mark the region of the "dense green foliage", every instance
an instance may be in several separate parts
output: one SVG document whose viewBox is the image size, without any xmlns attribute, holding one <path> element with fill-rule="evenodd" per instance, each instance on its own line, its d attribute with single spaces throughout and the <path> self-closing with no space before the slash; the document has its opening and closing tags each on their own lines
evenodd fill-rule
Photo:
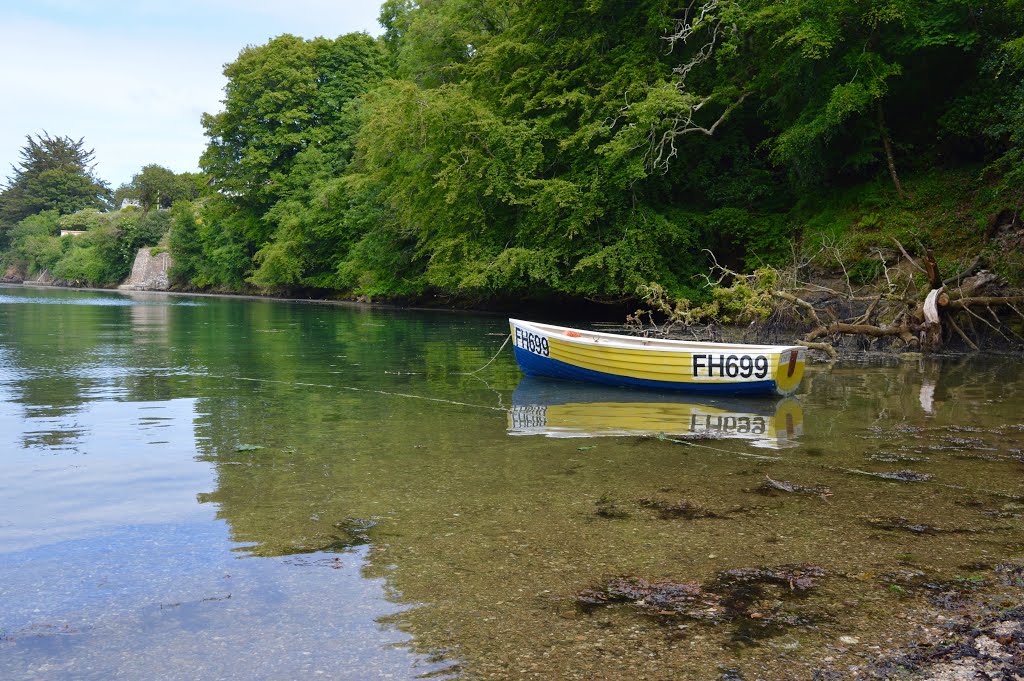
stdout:
<svg viewBox="0 0 1024 681">
<path fill-rule="evenodd" d="M 204 221 L 212 227 L 200 231 L 203 263 L 195 269 L 194 285 L 238 287 L 247 276 L 257 285 L 273 287 L 300 284 L 326 270 L 339 247 L 336 225 L 296 218 L 296 214 L 317 210 L 326 186 L 343 174 L 351 155 L 351 139 L 357 125 L 354 102 L 385 75 L 386 56 L 381 44 L 364 34 L 349 34 L 330 41 L 321 37 L 310 41 L 284 34 L 263 46 L 245 48 L 236 61 L 224 68 L 228 80 L 224 112 L 204 116 L 203 121 L 210 143 L 200 162 L 220 193 L 203 207 Z M 194 271 L 184 264 L 177 271 Z"/>
<path fill-rule="evenodd" d="M 436 295 L 474 301 L 500 297 L 619 299 L 653 280 L 672 296 L 699 296 L 710 255 L 735 271 L 782 263 L 801 250 L 845 259 L 859 281 L 877 275 L 880 266 L 855 262 L 871 255 L 868 242 L 894 234 L 935 247 L 941 256 L 984 246 L 984 214 L 1024 205 L 1024 3 L 1020 0 L 706 0 L 688 5 L 659 0 L 589 0 L 575 4 L 544 0 L 386 0 L 381 9 L 382 38 L 358 34 L 309 40 L 287 35 L 245 49 L 226 68 L 224 111 L 202 117 L 209 143 L 201 161 L 204 177 L 179 177 L 158 166 L 146 166 L 117 197 L 138 199 L 144 210 L 175 204 L 170 242 L 178 286 L 420 298 Z M 18 258 L 36 263 L 55 257 L 50 246 L 19 233 Z M 42 207 L 70 213 L 65 205 L 38 203 Z"/>
<path fill-rule="evenodd" d="M 135 202 L 146 214 L 153 208 L 169 209 L 176 201 L 189 201 L 197 199 L 202 191 L 203 179 L 201 175 L 194 173 L 183 173 L 177 174 L 167 168 L 154 164 L 146 165 L 132 178 L 131 182 L 118 188 L 112 196 L 115 207 L 123 207 L 124 201 Z"/>
<path fill-rule="evenodd" d="M 29 276 L 35 276 L 45 270 L 54 278 L 74 285 L 100 287 L 117 285 L 129 275 L 139 247 L 156 245 L 170 229 L 171 215 L 166 211 L 153 211 L 147 214 L 133 208 L 112 212 L 100 212 L 94 209 L 86 209 L 61 217 L 56 210 L 47 211 L 22 219 L 11 231 L 11 245 L 5 256 L 5 264 L 14 267 Z M 61 229 L 84 234 L 59 236 Z"/>
<path fill-rule="evenodd" d="M 368 295 L 456 295 L 467 299 L 564 295 L 609 298 L 632 294 L 641 283 L 657 281 L 673 294 L 694 294 L 711 250 L 721 261 L 747 270 L 790 257 L 794 238 L 838 190 L 864 185 L 911 205 L 921 173 L 937 166 L 975 168 L 966 184 L 1003 183 L 986 204 L 1020 202 L 1024 7 L 1016 0 L 988 2 L 900 0 L 823 3 L 806 0 L 720 0 L 685 6 L 659 0 L 566 3 L 495 0 L 387 0 L 380 13 L 385 34 L 376 44 L 360 34 L 306 42 L 288 35 L 245 51 L 224 71 L 229 78 L 225 112 L 203 119 L 211 142 L 202 163 L 222 191 L 202 205 L 178 211 L 173 245 L 179 279 L 199 286 L 332 289 Z M 983 179 L 976 171 L 987 164 L 993 173 Z"/>
<path fill-rule="evenodd" d="M 56 280 L 82 286 L 113 286 L 124 280 L 129 273 L 139 248 L 157 245 L 169 232 L 172 220 L 169 208 L 172 202 L 179 201 L 186 205 L 200 195 L 201 176 L 188 173 L 178 174 L 156 165 L 146 166 L 126 185 L 113 194 L 113 200 L 135 199 L 142 209 L 132 206 L 116 211 L 110 211 L 111 195 L 104 182 L 94 177 L 91 170 L 93 151 L 85 151 L 83 141 L 45 135 L 29 141 L 22 151 L 23 162 L 0 197 L 4 211 L 0 217 L 0 274 L 9 270 L 26 277 L 36 277 L 45 271 Z"/>
<path fill-rule="evenodd" d="M 85 208 L 105 208 L 110 195 L 107 185 L 93 175 L 94 151 L 85 149 L 83 139 L 75 140 L 68 137 L 55 137 L 45 134 L 34 137 L 28 136 L 26 145 L 22 148 L 20 165 L 14 167 L 6 186 L 0 193 L 0 249 L 8 243 L 7 233 L 11 226 L 25 218 L 49 210 L 55 210 L 62 214 L 70 213 Z"/>
</svg>

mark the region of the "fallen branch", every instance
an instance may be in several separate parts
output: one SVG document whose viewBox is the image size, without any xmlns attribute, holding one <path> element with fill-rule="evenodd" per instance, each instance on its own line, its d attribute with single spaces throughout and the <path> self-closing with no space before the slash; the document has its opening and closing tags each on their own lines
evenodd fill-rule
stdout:
<svg viewBox="0 0 1024 681">
<path fill-rule="evenodd" d="M 796 341 L 794 344 L 805 347 L 811 350 L 816 350 L 824 352 L 829 355 L 831 360 L 835 360 L 838 359 L 838 353 L 833 345 L 825 343 L 802 341 Z"/>
<path fill-rule="evenodd" d="M 824 326 L 819 317 L 816 310 L 810 303 L 792 294 L 785 291 L 772 291 L 773 295 L 777 297 L 788 301 L 805 310 L 818 327 Z"/>
<path fill-rule="evenodd" d="M 896 244 L 900 251 L 907 260 L 912 265 L 922 273 L 927 276 L 928 272 L 911 257 L 905 249 L 903 245 L 894 237 L 891 238 Z"/>
<path fill-rule="evenodd" d="M 939 348 L 941 344 L 942 334 L 941 323 L 939 313 L 939 298 L 942 293 L 942 288 L 935 288 L 928 293 L 923 306 L 924 322 L 922 326 L 922 343 L 925 349 L 932 350 Z M 930 270 L 937 271 L 930 266 Z"/>
<path fill-rule="evenodd" d="M 908 267 L 888 267 L 885 254 L 877 250 L 887 276 L 875 286 L 853 287 L 839 248 L 826 243 L 821 250 L 839 261 L 834 271 L 843 273 L 845 282 L 820 284 L 799 281 L 800 262 L 785 270 L 763 267 L 747 275 L 722 266 L 709 251 L 711 266 L 703 278 L 714 294 L 709 302 L 700 304 L 670 298 L 657 284 L 641 287 L 640 291 L 651 310 L 639 310 L 627 320 L 639 330 L 667 335 L 678 327 L 690 330 L 697 324 L 747 324 L 745 334 L 772 334 L 789 324 L 797 324 L 802 337 L 797 344 L 829 355 L 834 361 L 838 356 L 836 346 L 846 337 L 859 336 L 861 348 L 913 347 L 925 352 L 936 351 L 952 339 L 975 352 L 993 333 L 1011 345 L 1020 345 L 1024 338 L 1012 324 L 1011 313 L 1024 319 L 1024 292 L 1005 289 L 1006 283 L 996 275 L 980 270 L 981 258 L 975 258 L 953 278 L 941 280 L 935 255 L 918 245 L 925 255 L 918 263 L 895 237 L 891 239 L 914 269 L 927 276 L 931 287 L 924 298 L 920 291 L 920 277 Z M 669 320 L 660 326 L 654 323 L 653 314 L 662 314 Z M 988 290 L 1005 291 L 1006 295 L 974 295 Z"/>
<path fill-rule="evenodd" d="M 955 284 L 959 285 L 961 280 L 973 274 L 981 265 L 983 261 L 982 256 L 978 255 L 964 270 L 957 274 L 942 281 L 942 286 L 948 286 L 955 283 Z"/>
<path fill-rule="evenodd" d="M 858 318 L 856 323 L 865 323 L 869 321 L 877 306 L 882 299 L 882 295 L 878 295 L 871 303 L 865 313 Z"/>
<path fill-rule="evenodd" d="M 861 335 L 878 338 L 893 336 L 898 336 L 908 344 L 916 344 L 917 340 L 905 325 L 885 327 L 867 324 L 852 324 L 840 322 L 835 322 L 826 326 L 821 326 L 805 335 L 804 340 L 809 342 L 824 336 L 839 334 Z"/>
<path fill-rule="evenodd" d="M 949 307 L 953 309 L 966 309 L 972 306 L 1012 305 L 1024 302 L 1024 296 L 982 296 L 978 297 L 967 297 L 949 301 Z"/>
<path fill-rule="evenodd" d="M 979 347 L 973 342 L 957 324 L 954 318 L 952 316 L 948 317 L 948 321 L 954 330 L 967 345 L 975 352 L 979 351 Z"/>
</svg>

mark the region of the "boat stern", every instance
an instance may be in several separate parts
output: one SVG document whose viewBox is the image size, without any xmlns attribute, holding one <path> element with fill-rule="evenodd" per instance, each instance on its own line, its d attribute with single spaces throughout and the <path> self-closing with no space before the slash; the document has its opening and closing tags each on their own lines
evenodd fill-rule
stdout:
<svg viewBox="0 0 1024 681">
<path fill-rule="evenodd" d="M 794 346 L 782 350 L 778 355 L 775 376 L 776 392 L 783 396 L 792 394 L 799 386 L 802 380 L 805 366 L 806 348 L 798 346 Z"/>
</svg>

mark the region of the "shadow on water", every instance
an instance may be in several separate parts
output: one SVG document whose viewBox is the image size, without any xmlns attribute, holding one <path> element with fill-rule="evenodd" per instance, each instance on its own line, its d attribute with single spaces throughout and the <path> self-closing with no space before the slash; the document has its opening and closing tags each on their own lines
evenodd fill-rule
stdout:
<svg viewBox="0 0 1024 681">
<path fill-rule="evenodd" d="M 124 600 L 104 600 L 97 585 L 83 591 L 99 605 L 54 594 L 62 588 L 22 579 L 0 592 L 0 601 L 48 601 L 51 620 L 74 627 L 102 615 L 125 626 L 107 630 L 118 646 L 162 652 L 145 631 L 132 631 L 147 603 L 191 601 L 202 616 L 177 625 L 211 639 L 247 629 L 259 641 L 271 628 L 283 633 L 295 648 L 248 652 L 241 669 L 306 670 L 299 656 L 313 644 L 335 653 L 336 613 L 365 611 L 364 627 L 346 634 L 365 645 L 333 662 L 336 678 L 358 678 L 360 667 L 381 650 L 400 645 L 410 656 L 390 660 L 397 679 L 438 672 L 475 678 L 709 678 L 709 670 L 741 667 L 764 679 L 811 678 L 826 656 L 843 665 L 870 654 L 870 646 L 900 645 L 939 595 L 996 585 L 995 569 L 1024 555 L 1024 372 L 1015 359 L 863 360 L 810 369 L 797 398 L 780 401 L 695 400 L 683 397 L 522 380 L 506 352 L 478 376 L 509 333 L 503 320 L 467 316 L 205 299 L 203 304 L 133 312 L 133 307 L 0 305 L 0 448 L 23 489 L 0 537 L 20 536 L 44 554 L 0 554 L 0 571 L 11 574 L 28 559 L 73 560 L 98 584 L 121 561 L 128 567 L 119 574 L 137 587 Z M 90 499 L 131 497 L 136 504 L 89 502 L 107 509 L 109 524 L 63 535 L 61 541 L 83 540 L 74 551 L 47 542 L 68 511 L 46 521 L 51 479 L 33 472 L 47 456 L 48 464 L 97 466 Z M 172 489 L 184 499 L 164 521 L 201 538 L 188 550 L 167 539 L 146 552 L 145 532 L 102 543 L 145 516 L 138 509 Z M 228 602 L 209 575 L 245 575 Z M 168 579 L 184 574 L 187 594 L 161 597 Z M 159 561 L 173 551 L 199 557 L 192 567 Z M 112 472 L 134 458 L 140 473 L 127 483 Z M 65 495 L 77 493 L 78 468 L 62 471 Z M 18 658 L 22 664 L 53 664 L 45 650 Z M 6 623 L 6 652 L 27 645 Z M 40 623 L 27 616 L 14 631 Z M 279 622 L 262 615 L 283 608 Z"/>
</svg>

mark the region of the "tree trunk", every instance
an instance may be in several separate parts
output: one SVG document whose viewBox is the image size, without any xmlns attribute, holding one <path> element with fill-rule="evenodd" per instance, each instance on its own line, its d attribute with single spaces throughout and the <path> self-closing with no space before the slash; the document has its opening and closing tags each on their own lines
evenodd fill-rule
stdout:
<svg viewBox="0 0 1024 681">
<path fill-rule="evenodd" d="M 890 174 L 900 200 L 905 198 L 905 193 L 897 173 L 891 139 L 885 123 L 885 118 L 881 99 L 877 99 L 877 112 L 879 128 L 887 163 Z"/>
</svg>

